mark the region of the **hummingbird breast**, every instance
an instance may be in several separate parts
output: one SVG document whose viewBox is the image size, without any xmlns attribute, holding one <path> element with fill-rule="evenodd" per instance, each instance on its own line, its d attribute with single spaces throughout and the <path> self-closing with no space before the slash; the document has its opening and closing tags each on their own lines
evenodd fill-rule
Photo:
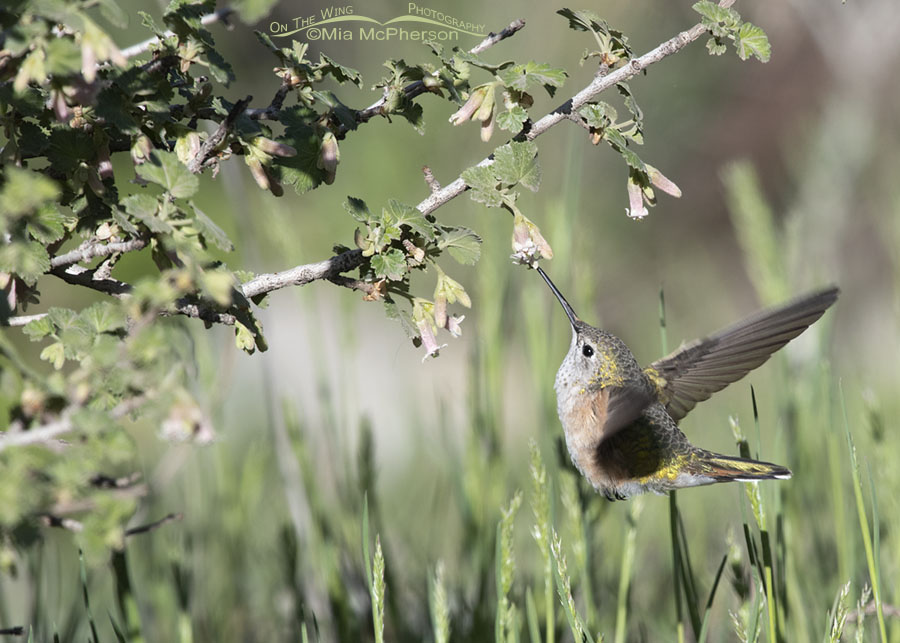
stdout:
<svg viewBox="0 0 900 643">
<path fill-rule="evenodd" d="M 662 492 L 683 483 L 684 466 L 688 461 L 693 448 L 660 403 L 654 402 L 647 406 L 632 423 L 614 431 L 608 430 L 612 387 L 596 388 L 573 386 L 564 375 L 557 378 L 558 413 L 564 428 L 567 448 L 574 465 L 591 483 L 596 489 L 610 497 L 625 497 L 647 491 Z"/>
</svg>

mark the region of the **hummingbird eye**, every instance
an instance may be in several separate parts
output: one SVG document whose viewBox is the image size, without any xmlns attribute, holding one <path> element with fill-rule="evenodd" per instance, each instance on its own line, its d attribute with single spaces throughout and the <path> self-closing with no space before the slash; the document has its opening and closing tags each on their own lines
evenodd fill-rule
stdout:
<svg viewBox="0 0 900 643">
<path fill-rule="evenodd" d="M 584 356 L 589 358 L 593 356 L 594 354 L 594 350 L 590 345 L 586 344 L 583 347 L 582 352 Z"/>
</svg>

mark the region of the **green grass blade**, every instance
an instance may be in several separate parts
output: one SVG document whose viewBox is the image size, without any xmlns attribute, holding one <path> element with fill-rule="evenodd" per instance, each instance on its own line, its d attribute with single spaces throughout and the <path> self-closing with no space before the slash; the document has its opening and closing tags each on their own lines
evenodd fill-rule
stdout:
<svg viewBox="0 0 900 643">
<path fill-rule="evenodd" d="M 526 589 L 526 617 L 529 633 L 531 643 L 542 643 L 536 607 L 534 600 L 533 593 L 529 585 Z"/>
<path fill-rule="evenodd" d="M 633 500 L 627 518 L 627 522 L 618 587 L 616 621 L 614 643 L 624 643 L 627 627 L 628 594 L 633 570 L 636 548 L 637 522 L 643 507 L 643 498 L 639 497 Z"/>
<path fill-rule="evenodd" d="M 557 592 L 560 601 L 566 614 L 575 643 L 594 643 L 593 638 L 585 627 L 583 621 L 578 613 L 572 593 L 565 555 L 562 550 L 562 541 L 554 529 L 552 533 L 552 539 L 551 548 L 555 563 Z"/>
<path fill-rule="evenodd" d="M 700 632 L 697 638 L 697 643 L 704 643 L 708 634 L 708 627 L 712 604 L 719 585 L 720 580 L 726 565 L 728 558 L 727 554 L 723 556 L 717 571 L 706 603 Z"/>
<path fill-rule="evenodd" d="M 884 643 L 888 641 L 884 616 L 877 563 L 873 547 L 873 542 L 866 513 L 856 453 L 851 434 L 842 384 L 839 382 L 839 390 L 842 414 L 851 463 L 851 472 L 859 522 L 863 540 L 871 585 L 876 606 L 876 613 L 879 627 L 880 641 Z"/>
<path fill-rule="evenodd" d="M 80 579 L 82 590 L 83 601 L 88 619 L 89 625 L 94 643 L 99 643 L 99 637 L 97 631 L 95 622 L 91 611 L 90 604 L 86 571 L 83 552 L 79 548 Z"/>
<path fill-rule="evenodd" d="M 429 589 L 429 600 L 435 643 L 448 643 L 450 635 L 450 628 L 449 607 L 447 597 L 445 576 L 443 564 L 439 562 L 434 573 L 430 578 Z"/>
<path fill-rule="evenodd" d="M 678 541 L 678 513 L 676 495 L 676 491 L 672 490 L 669 495 L 669 512 L 670 532 L 673 556 L 673 569 L 674 591 L 677 625 L 676 623 L 678 643 L 684 643 L 685 639 L 682 588 L 682 574 L 681 551 Z"/>
<path fill-rule="evenodd" d="M 369 542 L 369 518 L 367 490 L 364 495 L 364 500 L 362 526 L 362 542 L 364 562 L 367 582 L 369 588 L 373 587 L 373 582 Z"/>
</svg>

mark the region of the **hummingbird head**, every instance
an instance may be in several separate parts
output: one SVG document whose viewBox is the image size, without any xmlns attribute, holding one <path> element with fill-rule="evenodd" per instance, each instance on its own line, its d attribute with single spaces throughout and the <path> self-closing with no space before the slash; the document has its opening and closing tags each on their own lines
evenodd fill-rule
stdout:
<svg viewBox="0 0 900 643">
<path fill-rule="evenodd" d="M 570 305 L 543 269 L 538 266 L 537 270 L 561 304 L 570 322 L 573 332 L 570 347 L 557 375 L 557 390 L 561 385 L 565 388 L 574 387 L 580 390 L 587 386 L 597 384 L 604 386 L 609 385 L 619 378 L 616 358 L 617 352 L 614 337 L 608 333 L 592 326 L 579 319 Z"/>
</svg>

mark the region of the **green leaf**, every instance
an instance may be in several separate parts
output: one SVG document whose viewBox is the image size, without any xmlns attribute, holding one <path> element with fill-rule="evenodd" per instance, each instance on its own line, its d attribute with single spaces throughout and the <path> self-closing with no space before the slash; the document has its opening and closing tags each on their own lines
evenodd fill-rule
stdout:
<svg viewBox="0 0 900 643">
<path fill-rule="evenodd" d="M 81 312 L 79 316 L 95 334 L 110 332 L 125 328 L 126 324 L 126 316 L 120 307 L 109 302 L 96 302 Z"/>
<path fill-rule="evenodd" d="M 54 327 L 49 317 L 45 316 L 30 322 L 23 327 L 23 332 L 33 341 L 37 341 L 53 332 L 54 332 Z"/>
<path fill-rule="evenodd" d="M 340 84 L 350 82 L 361 88 L 363 84 L 361 74 L 357 70 L 341 65 L 323 53 L 320 53 L 320 64 L 319 69 L 325 74 L 329 74 Z"/>
<path fill-rule="evenodd" d="M 413 339 L 419 336 L 419 332 L 409 310 L 398 305 L 397 301 L 387 295 L 384 300 L 384 304 L 386 316 L 390 319 L 399 321 L 408 338 Z"/>
<path fill-rule="evenodd" d="M 736 26 L 740 21 L 740 16 L 732 9 L 727 7 L 723 7 L 716 3 L 708 0 L 700 0 L 691 7 L 704 18 L 704 24 L 711 23 L 717 24 L 722 22 L 727 26 Z"/>
<path fill-rule="evenodd" d="M 764 63 L 769 61 L 771 54 L 771 45 L 764 31 L 759 27 L 750 23 L 745 22 L 740 27 L 736 35 L 735 46 L 739 57 L 744 61 L 751 56 L 755 56 L 759 60 Z"/>
<path fill-rule="evenodd" d="M 60 37 L 51 40 L 47 43 L 46 50 L 46 64 L 47 72 L 56 77 L 77 73 L 81 70 L 81 50 L 72 38 Z"/>
<path fill-rule="evenodd" d="M 617 90 L 623 97 L 624 103 L 626 107 L 632 115 L 633 119 L 640 125 L 642 123 L 643 113 L 632 93 L 628 84 L 623 82 L 616 85 Z"/>
<path fill-rule="evenodd" d="M 707 41 L 706 46 L 708 50 L 711 55 L 721 55 L 725 53 L 727 49 L 727 47 L 725 43 L 714 37 L 712 37 Z"/>
<path fill-rule="evenodd" d="M 255 351 L 255 343 L 253 335 L 245 325 L 238 321 L 235 321 L 235 343 L 237 348 L 251 354 Z"/>
<path fill-rule="evenodd" d="M 502 203 L 502 193 L 498 191 L 499 183 L 492 170 L 492 168 L 484 166 L 474 166 L 465 170 L 461 173 L 461 177 L 470 189 L 470 195 L 473 200 L 477 202 L 482 203 L 488 207 L 499 207 Z"/>
<path fill-rule="evenodd" d="M 386 224 L 392 224 L 396 226 L 408 226 L 412 231 L 427 237 L 430 237 L 433 231 L 433 227 L 431 223 L 427 221 L 424 214 L 416 208 L 412 206 L 404 204 L 392 198 L 383 210 L 384 219 Z"/>
<path fill-rule="evenodd" d="M 45 50 L 41 47 L 37 47 L 28 54 L 20 65 L 14 81 L 13 87 L 16 93 L 20 94 L 26 90 L 30 82 L 35 82 L 42 84 L 48 80 L 46 72 L 45 57 Z"/>
<path fill-rule="evenodd" d="M 501 129 L 516 133 L 520 131 L 524 123 L 528 117 L 526 110 L 518 104 L 508 110 L 500 113 L 496 118 L 496 123 Z"/>
<path fill-rule="evenodd" d="M 118 0 L 99 0 L 100 10 L 101 15 L 116 28 L 121 29 L 126 29 L 129 25 L 129 16 L 119 5 Z"/>
<path fill-rule="evenodd" d="M 551 96 L 555 93 L 555 89 L 563 85 L 568 74 L 564 69 L 552 67 L 545 63 L 530 62 L 512 66 L 500 71 L 497 76 L 506 87 L 520 91 L 525 91 L 528 87 L 541 84 Z"/>
<path fill-rule="evenodd" d="M 158 216 L 160 202 L 154 197 L 147 194 L 134 194 L 122 199 L 121 203 L 124 205 L 127 213 L 143 223 L 151 232 L 159 234 L 170 234 L 174 233 L 174 228 Z"/>
<path fill-rule="evenodd" d="M 58 198 L 60 191 L 55 182 L 39 173 L 9 165 L 5 165 L 3 169 L 6 179 L 0 191 L 0 217 L 18 217 L 36 210 L 45 203 Z"/>
<path fill-rule="evenodd" d="M 48 308 L 48 317 L 52 322 L 61 332 L 71 329 L 76 325 L 78 318 L 78 314 L 73 310 L 65 308 L 55 307 Z"/>
<path fill-rule="evenodd" d="M 193 174 L 182 164 L 178 160 L 174 152 L 170 152 L 158 150 L 153 150 L 150 155 L 149 161 L 136 168 L 136 173 L 146 180 L 156 183 L 164 188 L 175 198 L 186 198 L 195 194 L 199 187 L 199 178 Z"/>
<path fill-rule="evenodd" d="M 404 254 L 398 249 L 394 248 L 385 253 L 373 256 L 371 260 L 371 265 L 376 275 L 379 279 L 386 278 L 390 280 L 398 281 L 402 279 L 407 271 L 407 267 Z"/>
<path fill-rule="evenodd" d="M 215 270 L 207 270 L 201 273 L 200 278 L 200 283 L 203 294 L 211 299 L 221 306 L 226 307 L 232 303 L 233 292 L 236 285 L 233 275 L 228 271 L 224 269 L 217 269 Z"/>
<path fill-rule="evenodd" d="M 302 194 L 317 187 L 324 179 L 324 171 L 317 166 L 321 141 L 309 124 L 316 115 L 310 110 L 302 106 L 296 106 L 282 111 L 281 121 L 286 127 L 284 134 L 279 140 L 293 147 L 298 153 L 292 157 L 275 157 L 269 168 L 273 170 L 282 184 L 293 186 L 297 194 Z"/>
<path fill-rule="evenodd" d="M 610 124 L 615 123 L 618 117 L 617 112 L 610 104 L 602 101 L 595 104 L 588 104 L 583 106 L 578 112 L 585 120 L 590 127 L 600 130 L 607 128 Z"/>
<path fill-rule="evenodd" d="M 47 244 L 55 242 L 62 238 L 65 234 L 64 217 L 53 205 L 48 204 L 37 211 L 33 216 L 29 217 L 26 228 L 29 234 L 35 239 L 43 244 Z"/>
<path fill-rule="evenodd" d="M 537 191 L 539 187 L 541 178 L 541 170 L 536 158 L 538 148 L 534 142 L 513 142 L 496 149 L 494 156 L 494 163 L 491 169 L 495 175 L 502 183 L 512 185 L 519 184 L 533 191 Z"/>
<path fill-rule="evenodd" d="M 234 248 L 232 243 L 226 233 L 208 216 L 202 211 L 192 202 L 190 204 L 194 214 L 194 224 L 207 243 L 211 243 L 223 250 L 230 253 Z"/>
<path fill-rule="evenodd" d="M 438 248 L 442 250 L 446 249 L 453 258 L 461 264 L 474 265 L 480 258 L 482 238 L 469 228 L 461 227 L 443 227 L 438 240 Z"/>
<path fill-rule="evenodd" d="M 53 129 L 50 136 L 50 147 L 48 151 L 48 159 L 56 171 L 64 173 L 72 172 L 83 161 L 88 161 L 94 157 L 95 151 L 92 137 L 82 130 L 65 127 L 58 127 Z"/>
<path fill-rule="evenodd" d="M 0 272 L 15 274 L 30 286 L 34 286 L 39 276 L 50 270 L 50 259 L 46 249 L 42 244 L 32 241 L 28 242 L 14 241 L 0 247 Z"/>
<path fill-rule="evenodd" d="M 344 206 L 345 210 L 358 222 L 363 223 L 367 223 L 371 221 L 372 215 L 365 202 L 361 199 L 350 196 L 348 196 Z"/>
<path fill-rule="evenodd" d="M 140 134 L 139 123 L 131 113 L 136 107 L 134 101 L 130 100 L 117 85 L 112 85 L 101 90 L 98 96 L 95 109 L 97 116 L 102 117 L 107 123 L 123 133 L 136 136 Z"/>
<path fill-rule="evenodd" d="M 60 342 L 55 342 L 44 348 L 40 354 L 40 359 L 50 362 L 56 370 L 60 370 L 64 364 L 65 360 L 65 350 L 64 345 Z"/>
<path fill-rule="evenodd" d="M 461 284 L 448 276 L 438 268 L 438 280 L 435 292 L 435 301 L 442 297 L 450 304 L 458 302 L 467 308 L 471 308 L 471 299 Z"/>
</svg>

